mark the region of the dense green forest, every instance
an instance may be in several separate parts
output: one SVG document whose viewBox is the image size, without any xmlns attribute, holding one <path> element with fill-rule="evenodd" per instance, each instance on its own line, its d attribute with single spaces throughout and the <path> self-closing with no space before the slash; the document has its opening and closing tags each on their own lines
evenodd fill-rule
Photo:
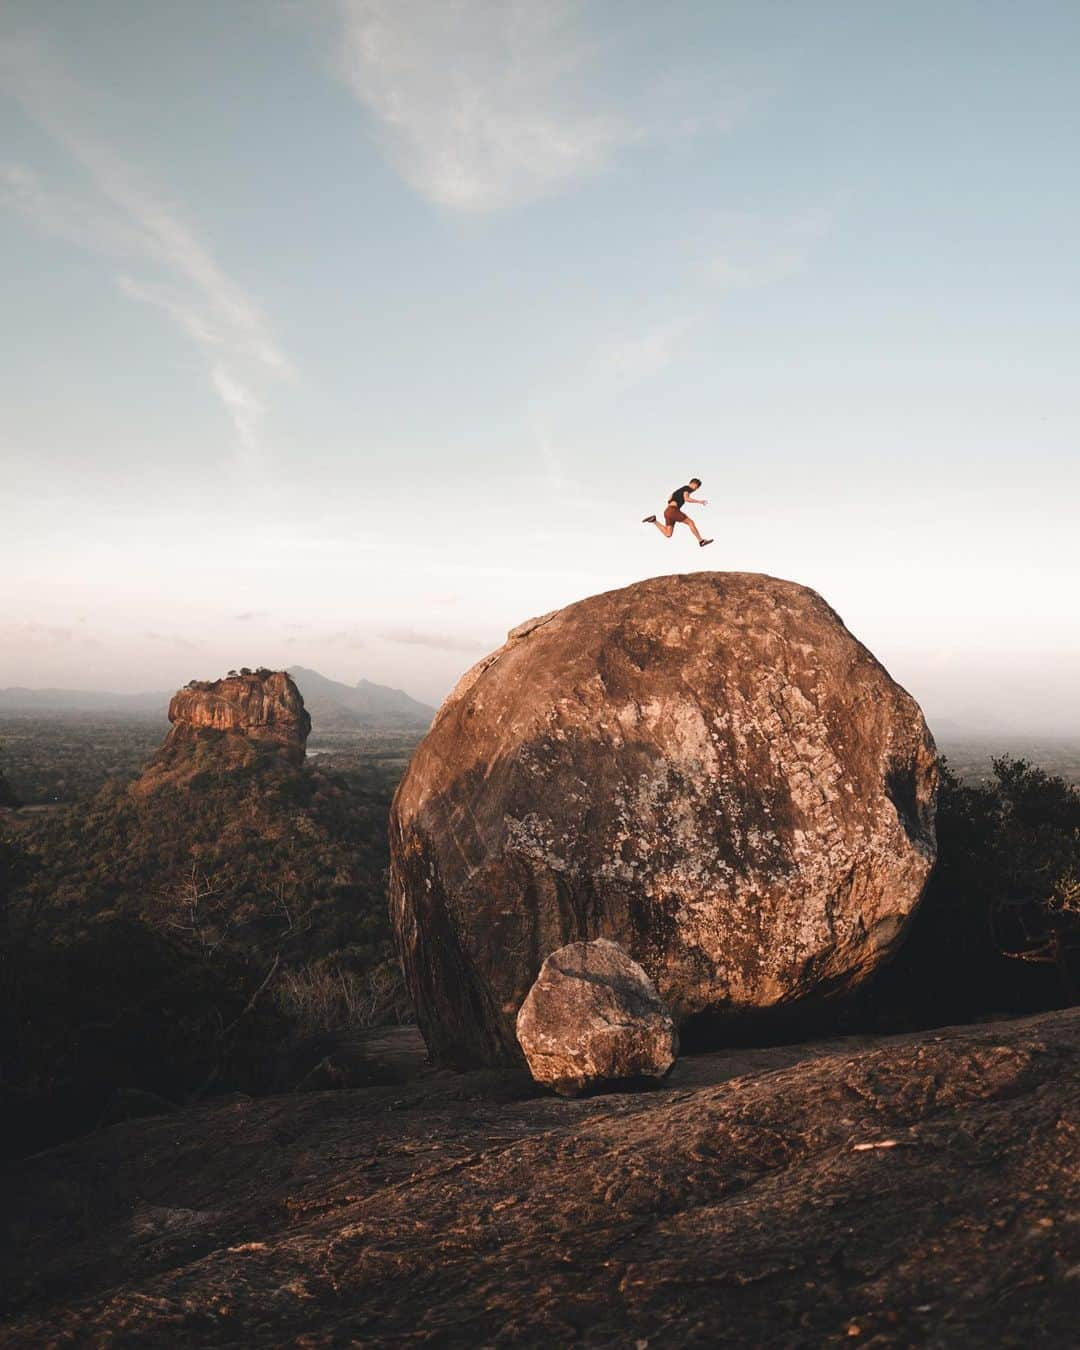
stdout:
<svg viewBox="0 0 1080 1350">
<path fill-rule="evenodd" d="M 115 714 L 58 712 L 49 714 L 33 713 L 0 715 L 0 739 L 6 776 L 21 802 L 32 807 L 85 801 L 109 779 L 131 779 L 162 741 L 169 725 L 163 714 Z"/>
<path fill-rule="evenodd" d="M 163 713 L 121 712 L 110 713 L 58 710 L 47 713 L 38 712 L 0 713 L 0 744 L 6 776 L 19 800 L 26 806 L 46 808 L 86 801 L 107 782 L 132 780 L 161 743 L 170 726 Z M 396 728 L 364 728 L 332 716 L 320 718 L 307 746 L 308 758 L 369 781 L 381 780 L 392 786 L 398 780 L 421 731 Z"/>
<path fill-rule="evenodd" d="M 2 1012 L 7 1053 L 3 1079 L 10 1121 L 24 1115 L 23 1140 L 61 1115 L 91 1125 L 119 1089 L 139 1088 L 178 1102 L 221 1090 L 264 1091 L 290 1089 L 325 1051 L 325 1038 L 336 1032 L 409 1019 L 410 1013 L 393 951 L 386 910 L 387 818 L 394 779 L 378 762 L 340 772 L 321 759 L 300 767 L 249 742 L 224 762 L 212 735 L 199 740 L 183 780 L 108 782 L 82 804 L 21 820 L 7 831 L 2 922 Z"/>
<path fill-rule="evenodd" d="M 860 994 L 845 1013 L 846 1026 L 896 1031 L 964 1021 L 988 1015 L 1031 1012 L 1069 1005 L 1080 1000 L 1080 788 L 1021 759 L 995 759 L 992 778 L 986 782 L 964 782 L 943 762 L 937 809 L 938 861 L 897 955 Z"/>
</svg>

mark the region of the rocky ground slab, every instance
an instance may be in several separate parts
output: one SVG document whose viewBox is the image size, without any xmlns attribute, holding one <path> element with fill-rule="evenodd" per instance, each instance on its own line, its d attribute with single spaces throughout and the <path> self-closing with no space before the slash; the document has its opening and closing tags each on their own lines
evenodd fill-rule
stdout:
<svg viewBox="0 0 1080 1350">
<path fill-rule="evenodd" d="M 686 1057 L 657 1090 L 564 1100 L 538 1093 L 520 1080 L 425 1070 L 404 1084 L 258 1100 L 236 1099 L 120 1125 L 8 1167 L 3 1177 L 5 1345 L 514 1345 L 1071 1345 L 1080 1290 L 1080 1009 L 1030 1018 L 900 1037 Z M 415 1040 L 401 1032 L 402 1049 L 415 1056 Z"/>
</svg>

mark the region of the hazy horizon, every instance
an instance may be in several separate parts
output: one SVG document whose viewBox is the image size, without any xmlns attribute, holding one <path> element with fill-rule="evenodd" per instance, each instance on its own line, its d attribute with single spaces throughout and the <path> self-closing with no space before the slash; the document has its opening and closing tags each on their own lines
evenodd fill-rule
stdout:
<svg viewBox="0 0 1080 1350">
<path fill-rule="evenodd" d="M 421 693 L 419 684 L 396 683 L 391 679 L 375 680 L 361 668 L 357 674 L 331 666 L 323 667 L 296 657 L 283 664 L 257 660 L 233 661 L 218 668 L 161 679 L 156 684 L 129 680 L 122 683 L 89 683 L 45 684 L 14 680 L 0 684 L 0 692 L 12 688 L 110 694 L 124 696 L 160 693 L 167 696 L 190 680 L 222 678 L 229 670 L 247 666 L 254 669 L 262 665 L 275 669 L 303 667 L 331 680 L 354 687 L 361 679 L 396 689 L 436 709 L 472 661 L 460 667 L 445 687 L 436 687 L 431 694 Z M 975 702 L 939 703 L 920 695 L 919 690 L 905 686 L 919 700 L 932 730 L 941 736 L 988 738 L 1047 738 L 1065 741 L 1080 740 L 1080 725 L 1052 714 L 1039 716 L 1035 711 L 1010 717 L 995 712 L 992 706 Z"/>
<path fill-rule="evenodd" d="M 461 672 L 525 618 L 643 577 L 702 568 L 766 572 L 814 587 L 924 708 L 930 721 L 1080 735 L 1076 503 L 1080 495 L 1075 349 L 1080 332 L 1080 271 L 1073 231 L 1080 189 L 1067 169 L 1080 120 L 1075 66 L 1080 10 L 1061 2 L 957 8 L 771 3 L 749 6 L 340 0 L 303 7 L 273 0 L 219 6 L 13 0 L 0 16 L 0 270 L 5 296 L 0 445 L 6 488 L 0 547 L 0 684 L 142 693 L 247 666 L 305 665 L 349 684 L 364 677 L 437 705 Z M 665 541 L 639 520 L 693 473 L 704 479 L 698 522 L 717 542 L 701 553 L 687 536 Z"/>
</svg>

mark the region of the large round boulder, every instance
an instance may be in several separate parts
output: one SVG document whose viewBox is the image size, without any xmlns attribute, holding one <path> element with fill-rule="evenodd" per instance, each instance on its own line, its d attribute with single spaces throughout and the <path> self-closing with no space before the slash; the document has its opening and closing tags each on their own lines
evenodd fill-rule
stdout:
<svg viewBox="0 0 1080 1350">
<path fill-rule="evenodd" d="M 461 1065 L 518 1061 L 514 1019 L 547 955 L 566 944 L 602 937 L 617 942 L 644 968 L 679 1024 L 698 1014 L 744 1019 L 840 993 L 866 978 L 893 948 L 922 891 L 934 859 L 935 748 L 919 709 L 815 591 L 756 573 L 700 573 L 656 578 L 587 599 L 513 630 L 505 645 L 470 669 L 443 705 L 398 788 L 391 815 L 391 916 L 420 1027 L 436 1060 Z"/>
</svg>

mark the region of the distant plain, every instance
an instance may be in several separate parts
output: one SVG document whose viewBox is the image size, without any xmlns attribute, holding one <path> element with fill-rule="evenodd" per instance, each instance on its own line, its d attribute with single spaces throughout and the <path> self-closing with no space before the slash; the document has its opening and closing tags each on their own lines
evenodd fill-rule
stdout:
<svg viewBox="0 0 1080 1350">
<path fill-rule="evenodd" d="M 81 711 L 58 708 L 50 711 L 0 712 L 0 765 L 25 808 L 46 808 L 87 799 L 109 779 L 132 779 L 161 743 L 169 727 L 163 712 Z M 344 716 L 316 718 L 308 745 L 308 757 L 321 759 L 322 767 L 367 774 L 392 788 L 424 731 L 423 726 L 364 726 Z M 939 736 L 938 747 L 955 773 L 967 782 L 989 782 L 995 757 L 1023 759 L 1074 784 L 1080 784 L 1080 738 L 983 734 Z"/>
</svg>

